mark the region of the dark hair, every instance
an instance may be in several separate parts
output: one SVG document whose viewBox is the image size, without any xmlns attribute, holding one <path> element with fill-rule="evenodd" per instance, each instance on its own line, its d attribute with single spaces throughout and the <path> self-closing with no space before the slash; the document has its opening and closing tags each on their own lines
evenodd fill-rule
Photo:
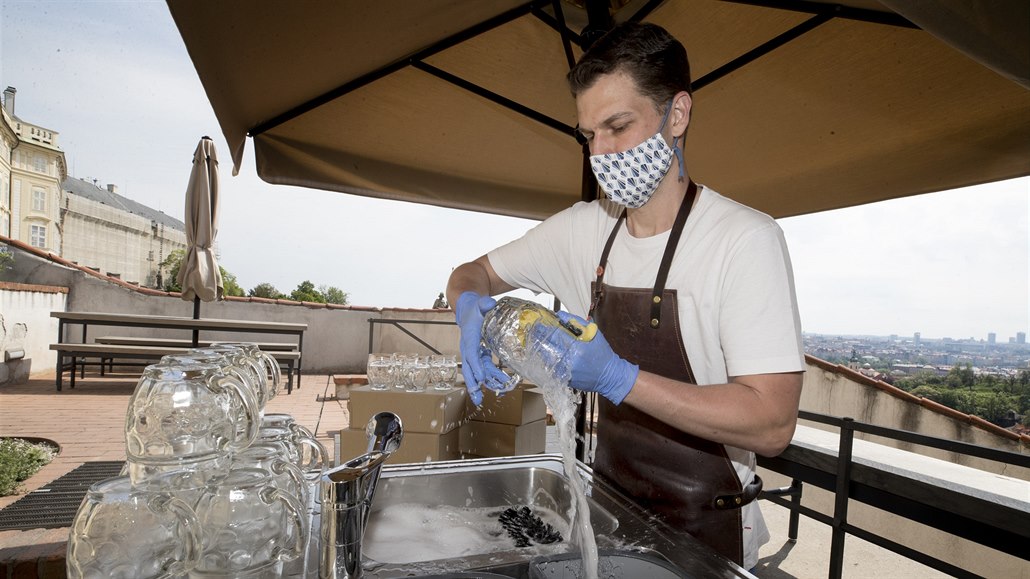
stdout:
<svg viewBox="0 0 1030 579">
<path fill-rule="evenodd" d="M 690 92 L 690 70 L 686 51 L 683 45 L 663 28 L 654 24 L 633 22 L 625 22 L 616 26 L 594 43 L 568 73 L 567 78 L 574 97 L 594 84 L 600 76 L 622 70 L 633 78 L 642 94 L 650 98 L 659 110 L 677 93 L 683 91 Z"/>
</svg>

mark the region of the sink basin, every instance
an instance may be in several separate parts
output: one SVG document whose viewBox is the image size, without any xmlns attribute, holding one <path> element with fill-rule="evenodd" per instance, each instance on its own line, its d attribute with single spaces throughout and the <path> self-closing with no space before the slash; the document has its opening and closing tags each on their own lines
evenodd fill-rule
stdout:
<svg viewBox="0 0 1030 579">
<path fill-rule="evenodd" d="M 563 542 L 521 548 L 537 554 L 569 551 L 571 509 L 573 501 L 568 479 L 561 468 L 550 461 L 538 461 L 513 468 L 484 468 L 420 469 L 414 472 L 384 472 L 375 496 L 363 544 L 363 553 L 367 558 L 383 563 L 403 564 L 460 558 L 469 565 L 469 557 L 486 556 L 485 563 L 497 563 L 499 553 L 514 551 L 517 547 L 497 518 L 508 507 L 529 507 L 530 511 L 561 534 Z M 619 521 L 603 508 L 591 501 L 590 515 L 595 535 L 609 535 L 618 528 Z"/>
<path fill-rule="evenodd" d="M 374 497 L 362 546 L 364 577 L 383 579 L 405 577 L 441 578 L 488 577 L 555 579 L 581 577 L 581 561 L 576 543 L 569 538 L 571 494 L 568 477 L 559 454 L 385 466 Z M 590 468 L 578 462 L 578 474 L 585 480 L 591 522 L 600 554 L 602 576 L 618 579 L 633 577 L 707 577 L 722 578 L 753 577 L 737 565 L 717 555 L 685 533 L 679 532 L 656 520 L 606 482 L 594 477 Z M 561 541 L 518 548 L 497 519 L 508 507 L 525 507 L 561 534 Z"/>
</svg>

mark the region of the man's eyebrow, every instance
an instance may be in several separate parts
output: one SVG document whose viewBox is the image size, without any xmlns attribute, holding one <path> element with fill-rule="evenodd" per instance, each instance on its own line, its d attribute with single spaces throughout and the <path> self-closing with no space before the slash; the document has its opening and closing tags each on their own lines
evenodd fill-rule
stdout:
<svg viewBox="0 0 1030 579">
<path fill-rule="evenodd" d="M 628 111 L 621 112 L 618 112 L 611 115 L 602 121 L 598 126 L 603 127 L 610 127 L 614 124 L 627 118 L 632 116 L 632 112 Z M 587 130 L 582 127 L 578 127 L 581 133 L 592 133 L 594 130 Z"/>
</svg>

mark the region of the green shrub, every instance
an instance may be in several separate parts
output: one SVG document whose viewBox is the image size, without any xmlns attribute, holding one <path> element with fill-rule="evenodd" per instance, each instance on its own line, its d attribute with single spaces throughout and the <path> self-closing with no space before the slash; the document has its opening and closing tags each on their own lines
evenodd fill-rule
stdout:
<svg viewBox="0 0 1030 579">
<path fill-rule="evenodd" d="M 34 444 L 17 438 L 2 438 L 0 442 L 0 496 L 6 496 L 16 494 L 21 482 L 27 479 L 44 466 L 52 461 L 55 455 L 54 449 L 45 444 Z"/>
</svg>

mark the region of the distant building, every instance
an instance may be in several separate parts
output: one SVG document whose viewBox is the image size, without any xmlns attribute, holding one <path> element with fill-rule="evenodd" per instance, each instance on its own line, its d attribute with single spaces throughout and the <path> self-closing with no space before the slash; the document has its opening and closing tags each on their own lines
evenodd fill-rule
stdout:
<svg viewBox="0 0 1030 579">
<path fill-rule="evenodd" d="M 1017 332 L 1016 336 L 1016 340 L 1015 340 L 1017 344 L 1026 344 L 1026 333 L 1024 332 Z"/>
<path fill-rule="evenodd" d="M 151 287 L 158 287 L 168 280 L 161 279 L 168 272 L 159 272 L 159 265 L 173 250 L 185 248 L 186 240 L 184 223 L 163 213 L 118 194 L 114 184 L 101 189 L 97 184 L 69 176 L 61 185 L 65 195 L 60 217 L 61 227 L 64 231 L 61 255 L 66 259 L 129 282 Z"/>
<path fill-rule="evenodd" d="M 921 337 L 921 333 L 919 332 L 915 332 L 914 335 L 914 340 L 913 340 L 916 345 L 920 344 Z"/>
<path fill-rule="evenodd" d="M 988 333 L 988 339 L 987 337 L 988 344 L 996 344 L 996 333 L 990 332 L 992 333 Z"/>
<path fill-rule="evenodd" d="M 58 146 L 58 133 L 20 119 L 15 113 L 16 88 L 8 87 L 3 94 L 3 106 L 0 110 L 0 234 L 26 242 L 35 247 L 59 254 L 62 232 L 59 226 L 61 194 L 60 184 L 67 174 L 64 152 Z"/>
</svg>

